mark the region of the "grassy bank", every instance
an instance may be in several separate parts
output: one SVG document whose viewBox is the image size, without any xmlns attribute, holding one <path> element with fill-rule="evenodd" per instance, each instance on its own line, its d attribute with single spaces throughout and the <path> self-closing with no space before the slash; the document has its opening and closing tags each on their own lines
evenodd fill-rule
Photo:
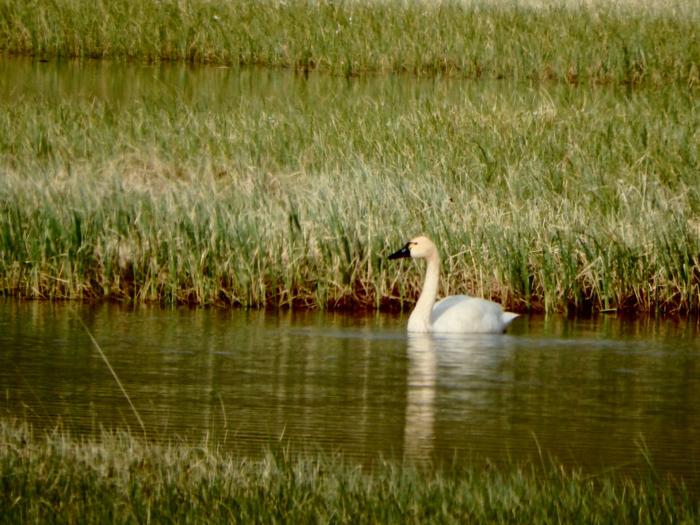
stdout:
<svg viewBox="0 0 700 525">
<path fill-rule="evenodd" d="M 473 78 L 554 79 L 570 82 L 616 83 L 661 85 L 674 82 L 697 85 L 700 78 L 700 50 L 697 45 L 700 16 L 694 0 L 677 0 L 673 2 L 559 2 L 546 8 L 542 2 L 391 2 L 368 0 L 337 2 L 299 0 L 216 2 L 197 0 L 192 2 L 120 0 L 115 2 L 87 0 L 25 1 L 1 0 L 0 5 L 0 52 L 44 58 L 105 58 L 152 62 L 181 61 L 239 66 L 254 65 L 328 71 L 339 75 L 408 72 L 424 75 L 447 74 Z"/>
<path fill-rule="evenodd" d="M 346 83 L 343 79 L 283 77 L 280 85 L 265 83 L 266 76 L 230 72 L 218 88 L 211 76 L 189 97 L 165 80 L 154 91 L 127 93 L 128 101 L 80 95 L 54 100 L 41 88 L 38 95 L 16 95 L 0 101 L 0 292 L 31 298 L 72 298 L 254 306 L 377 307 L 414 299 L 420 286 L 420 269 L 408 263 L 388 264 L 384 257 L 418 231 L 434 236 L 443 255 L 443 293 L 467 293 L 499 299 L 513 309 L 588 311 L 608 308 L 693 312 L 700 310 L 700 109 L 695 95 L 684 88 L 626 91 L 497 83 L 409 82 L 393 79 Z M 130 71 L 127 84 L 138 82 Z"/>
<path fill-rule="evenodd" d="M 292 457 L 284 451 L 270 452 L 259 459 L 236 459 L 206 446 L 151 445 L 129 435 L 104 433 L 99 440 L 77 440 L 57 431 L 42 436 L 34 435 L 26 426 L 4 420 L 0 425 L 0 523 L 58 522 L 113 523 L 172 522 L 205 523 L 495 523 L 694 523 L 700 516 L 699 504 L 679 486 L 660 479 L 636 480 L 611 474 L 589 476 L 557 466 L 461 467 L 424 473 L 408 465 L 381 463 L 369 471 L 338 459 L 320 456 Z"/>
</svg>

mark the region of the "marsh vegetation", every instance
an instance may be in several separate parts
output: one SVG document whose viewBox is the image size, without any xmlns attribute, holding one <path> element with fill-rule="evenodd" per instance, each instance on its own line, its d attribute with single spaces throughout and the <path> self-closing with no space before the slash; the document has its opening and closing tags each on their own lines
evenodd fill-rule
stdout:
<svg viewBox="0 0 700 525">
<path fill-rule="evenodd" d="M 14 297 L 281 308 L 371 309 L 409 306 L 420 290 L 420 271 L 384 260 L 391 250 L 421 231 L 435 239 L 443 256 L 442 294 L 466 293 L 499 300 L 510 310 L 587 312 L 618 309 L 655 313 L 700 312 L 700 12 L 695 1 L 653 2 L 478 2 L 172 1 L 0 1 L 0 295 Z M 75 437 L 63 428 L 43 434 L 6 417 L 0 421 L 0 522 L 258 521 L 263 522 L 536 522 L 692 523 L 699 519 L 698 501 L 680 484 L 657 474 L 650 459 L 641 477 L 617 471 L 585 473 L 550 460 L 484 467 L 461 464 L 426 469 L 393 460 L 362 467 L 328 453 L 291 451 L 275 444 L 261 457 L 234 456 L 210 443 L 151 441 L 118 431 Z M 693 359 L 680 363 L 677 355 L 664 361 L 689 389 Z M 613 373 L 614 387 L 629 369 L 627 361 Z M 98 83 L 86 89 L 86 78 L 97 71 Z"/>
<path fill-rule="evenodd" d="M 200 446 L 148 444 L 127 433 L 103 433 L 99 440 L 77 440 L 59 429 L 37 436 L 26 425 L 4 421 L 0 425 L 0 523 L 10 523 L 43 521 L 113 523 L 169 522 L 290 523 L 304 522 L 357 523 L 564 523 L 568 522 L 661 523 L 692 523 L 700 517 L 697 504 L 679 484 L 655 478 L 651 469 L 648 480 L 635 480 L 610 473 L 592 477 L 548 463 L 481 469 L 462 467 L 450 470 L 427 472 L 400 463 L 382 462 L 369 469 L 347 464 L 338 456 L 308 455 L 294 456 L 282 447 L 272 447 L 261 459 L 235 459 L 204 443 Z"/>
<path fill-rule="evenodd" d="M 116 2 L 73 0 L 15 2 L 4 0 L 0 4 L 0 49 L 11 53 L 46 58 L 96 58 L 154 62 L 179 61 L 235 66 L 259 66 L 292 68 L 305 72 L 316 70 L 347 76 L 381 73 L 445 74 L 471 78 L 556 79 L 572 83 L 695 84 L 699 83 L 700 51 L 697 45 L 698 9 L 693 0 L 612 2 L 522 2 L 480 1 L 400 2 L 365 0 L 354 1 L 250 0 L 223 3 L 198 0 L 193 2 L 120 0 Z"/>
<path fill-rule="evenodd" d="M 332 308 L 376 308 L 414 301 L 419 285 L 417 274 L 383 262 L 391 247 L 422 231 L 436 239 L 444 260 L 444 294 L 467 293 L 499 300 L 514 311 L 586 311 L 621 309 L 651 312 L 697 312 L 700 307 L 700 120 L 698 98 L 698 13 L 689 1 L 667 5 L 561 5 L 356 2 L 93 2 L 62 0 L 53 3 L 3 2 L 0 11 L 0 48 L 6 56 L 27 55 L 42 59 L 107 58 L 134 64 L 176 61 L 231 66 L 208 71 L 212 77 L 247 79 L 247 90 L 222 88 L 214 100 L 198 98 L 164 82 L 157 89 L 141 90 L 135 74 L 127 100 L 96 96 L 55 96 L 50 88 L 29 94 L 6 82 L 0 108 L 0 288 L 5 295 L 40 298 L 114 299 L 143 302 Z M 285 79 L 280 90 L 260 88 L 272 74 Z M 299 72 L 276 72 L 242 69 L 251 64 Z M 83 62 L 67 66 L 74 74 L 95 65 Z"/>
<path fill-rule="evenodd" d="M 496 298 L 518 311 L 539 310 L 630 308 L 645 311 L 697 311 L 700 286 L 699 155 L 700 119 L 696 95 L 681 88 L 632 91 L 486 83 L 463 86 L 444 81 L 398 89 L 392 80 L 374 80 L 371 87 L 354 82 L 292 78 L 256 96 L 255 73 L 248 92 L 203 103 L 166 88 L 119 103 L 85 96 L 56 101 L 18 95 L 0 100 L 0 162 L 4 174 L 0 182 L 0 287 L 5 294 L 49 298 L 103 298 L 201 304 L 223 303 L 250 306 L 377 307 L 414 298 L 419 288 L 419 272 L 383 261 L 392 248 L 421 230 L 435 238 L 443 255 L 443 293 L 467 293 Z"/>
</svg>

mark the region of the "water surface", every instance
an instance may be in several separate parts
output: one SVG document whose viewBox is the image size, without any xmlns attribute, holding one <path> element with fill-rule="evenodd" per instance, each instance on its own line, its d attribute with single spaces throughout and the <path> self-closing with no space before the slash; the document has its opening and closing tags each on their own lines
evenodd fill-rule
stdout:
<svg viewBox="0 0 700 525">
<path fill-rule="evenodd" d="M 138 308 L 0 301 L 0 410 L 3 417 L 25 418 L 41 429 L 61 425 L 77 435 L 94 435 L 104 428 L 126 428 L 140 434 L 139 422 L 78 318 L 82 319 L 103 350 L 143 419 L 150 440 L 216 443 L 237 454 L 258 455 L 265 447 L 282 442 L 295 451 L 324 451 L 369 464 L 380 457 L 403 459 L 421 464 L 481 461 L 505 462 L 554 457 L 565 464 L 598 471 L 611 468 L 635 469 L 648 453 L 659 471 L 672 474 L 697 487 L 700 471 L 700 346 L 697 321 L 625 320 L 610 315 L 592 320 L 533 317 L 517 318 L 509 334 L 455 337 L 409 337 L 404 331 L 405 318 L 383 314 L 364 316 L 316 313 Z"/>
<path fill-rule="evenodd" d="M 698 321 L 628 320 L 609 315 L 592 320 L 535 317 L 518 319 L 507 335 L 442 338 L 409 338 L 404 331 L 405 317 L 384 315 L 356 316 L 315 313 L 137 308 L 0 301 L 0 417 L 24 417 L 41 429 L 61 425 L 77 435 L 95 435 L 103 428 L 126 428 L 140 434 L 140 424 L 79 319 L 83 320 L 108 358 L 144 422 L 149 439 L 216 443 L 237 454 L 256 455 L 265 447 L 282 441 L 294 450 L 324 450 L 369 464 L 382 456 L 424 464 L 488 460 L 496 462 L 554 457 L 569 465 L 595 470 L 638 467 L 647 453 L 661 472 L 675 474 L 700 487 L 700 350 Z M 134 100 L 166 100 L 157 106 L 168 108 L 174 99 L 186 107 L 221 113 L 239 107 L 266 116 L 273 106 L 323 111 L 342 100 L 369 97 L 400 107 L 408 100 L 469 100 L 472 93 L 496 91 L 506 97 L 514 90 L 509 84 L 389 77 L 347 80 L 316 75 L 305 79 L 291 72 L 119 64 L 92 61 L 43 63 L 0 58 L 0 96 L 14 104 L 32 98 L 51 103 L 104 101 L 111 107 L 132 108 Z M 548 85 L 549 90 L 563 89 L 567 96 L 614 96 L 608 89 L 585 92 Z M 521 86 L 527 96 L 533 87 Z"/>
</svg>

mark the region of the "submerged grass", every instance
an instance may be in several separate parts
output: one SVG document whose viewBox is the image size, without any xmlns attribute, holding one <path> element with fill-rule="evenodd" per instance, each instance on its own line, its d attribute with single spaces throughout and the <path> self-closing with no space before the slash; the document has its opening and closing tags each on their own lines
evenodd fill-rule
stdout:
<svg viewBox="0 0 700 525">
<path fill-rule="evenodd" d="M 232 2 L 157 0 L 80 0 L 28 1 L 0 0 L 0 52 L 45 58 L 110 58 L 152 62 L 181 61 L 239 66 L 254 65 L 328 71 L 340 75 L 410 72 L 420 75 L 448 74 L 474 78 L 557 79 L 568 82 L 655 84 L 679 83 L 697 85 L 700 79 L 699 12 L 696 0 L 610 2 L 602 1 L 519 2 L 481 1 L 403 1 L 247 0 Z"/>
<path fill-rule="evenodd" d="M 699 503 L 678 483 L 653 477 L 638 479 L 612 474 L 591 476 L 556 465 L 468 466 L 424 471 L 405 464 L 382 462 L 369 469 L 347 463 L 340 458 L 313 454 L 294 456 L 283 450 L 271 450 L 257 459 L 236 458 L 209 446 L 196 447 L 183 444 L 153 445 L 123 433 L 103 433 L 99 439 L 74 439 L 59 429 L 37 437 L 29 427 L 14 421 L 1 420 L 0 433 L 0 523 L 58 522 L 109 523 L 175 522 L 200 523 L 580 523 L 695 523 L 700 517 Z"/>
<path fill-rule="evenodd" d="M 420 287 L 420 272 L 412 265 L 387 263 L 384 256 L 420 231 L 435 238 L 443 255 L 443 294 L 466 293 L 499 299 L 512 309 L 589 311 L 615 308 L 654 312 L 699 312 L 700 306 L 700 108 L 694 91 L 679 87 L 627 90 L 495 83 L 457 84 L 437 80 L 425 85 L 392 79 L 363 82 L 291 76 L 270 91 L 251 82 L 245 93 L 228 86 L 216 100 L 189 98 L 168 86 L 121 101 L 79 96 L 62 100 L 18 94 L 0 103 L 0 293 L 35 298 L 110 298 L 130 301 L 257 306 L 378 307 L 413 301 Z M 248 82 L 244 73 L 231 72 L 229 77 Z"/>
</svg>

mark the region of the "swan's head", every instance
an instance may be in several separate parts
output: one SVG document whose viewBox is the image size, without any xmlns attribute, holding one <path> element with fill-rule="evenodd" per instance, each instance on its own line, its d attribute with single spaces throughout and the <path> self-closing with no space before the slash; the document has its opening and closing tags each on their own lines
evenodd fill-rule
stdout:
<svg viewBox="0 0 700 525">
<path fill-rule="evenodd" d="M 388 257 L 390 259 L 395 259 L 408 257 L 415 258 L 422 258 L 429 259 L 435 257 L 437 254 L 437 249 L 434 243 L 428 238 L 423 236 L 419 236 L 406 243 L 404 247 L 395 252 Z"/>
</svg>

